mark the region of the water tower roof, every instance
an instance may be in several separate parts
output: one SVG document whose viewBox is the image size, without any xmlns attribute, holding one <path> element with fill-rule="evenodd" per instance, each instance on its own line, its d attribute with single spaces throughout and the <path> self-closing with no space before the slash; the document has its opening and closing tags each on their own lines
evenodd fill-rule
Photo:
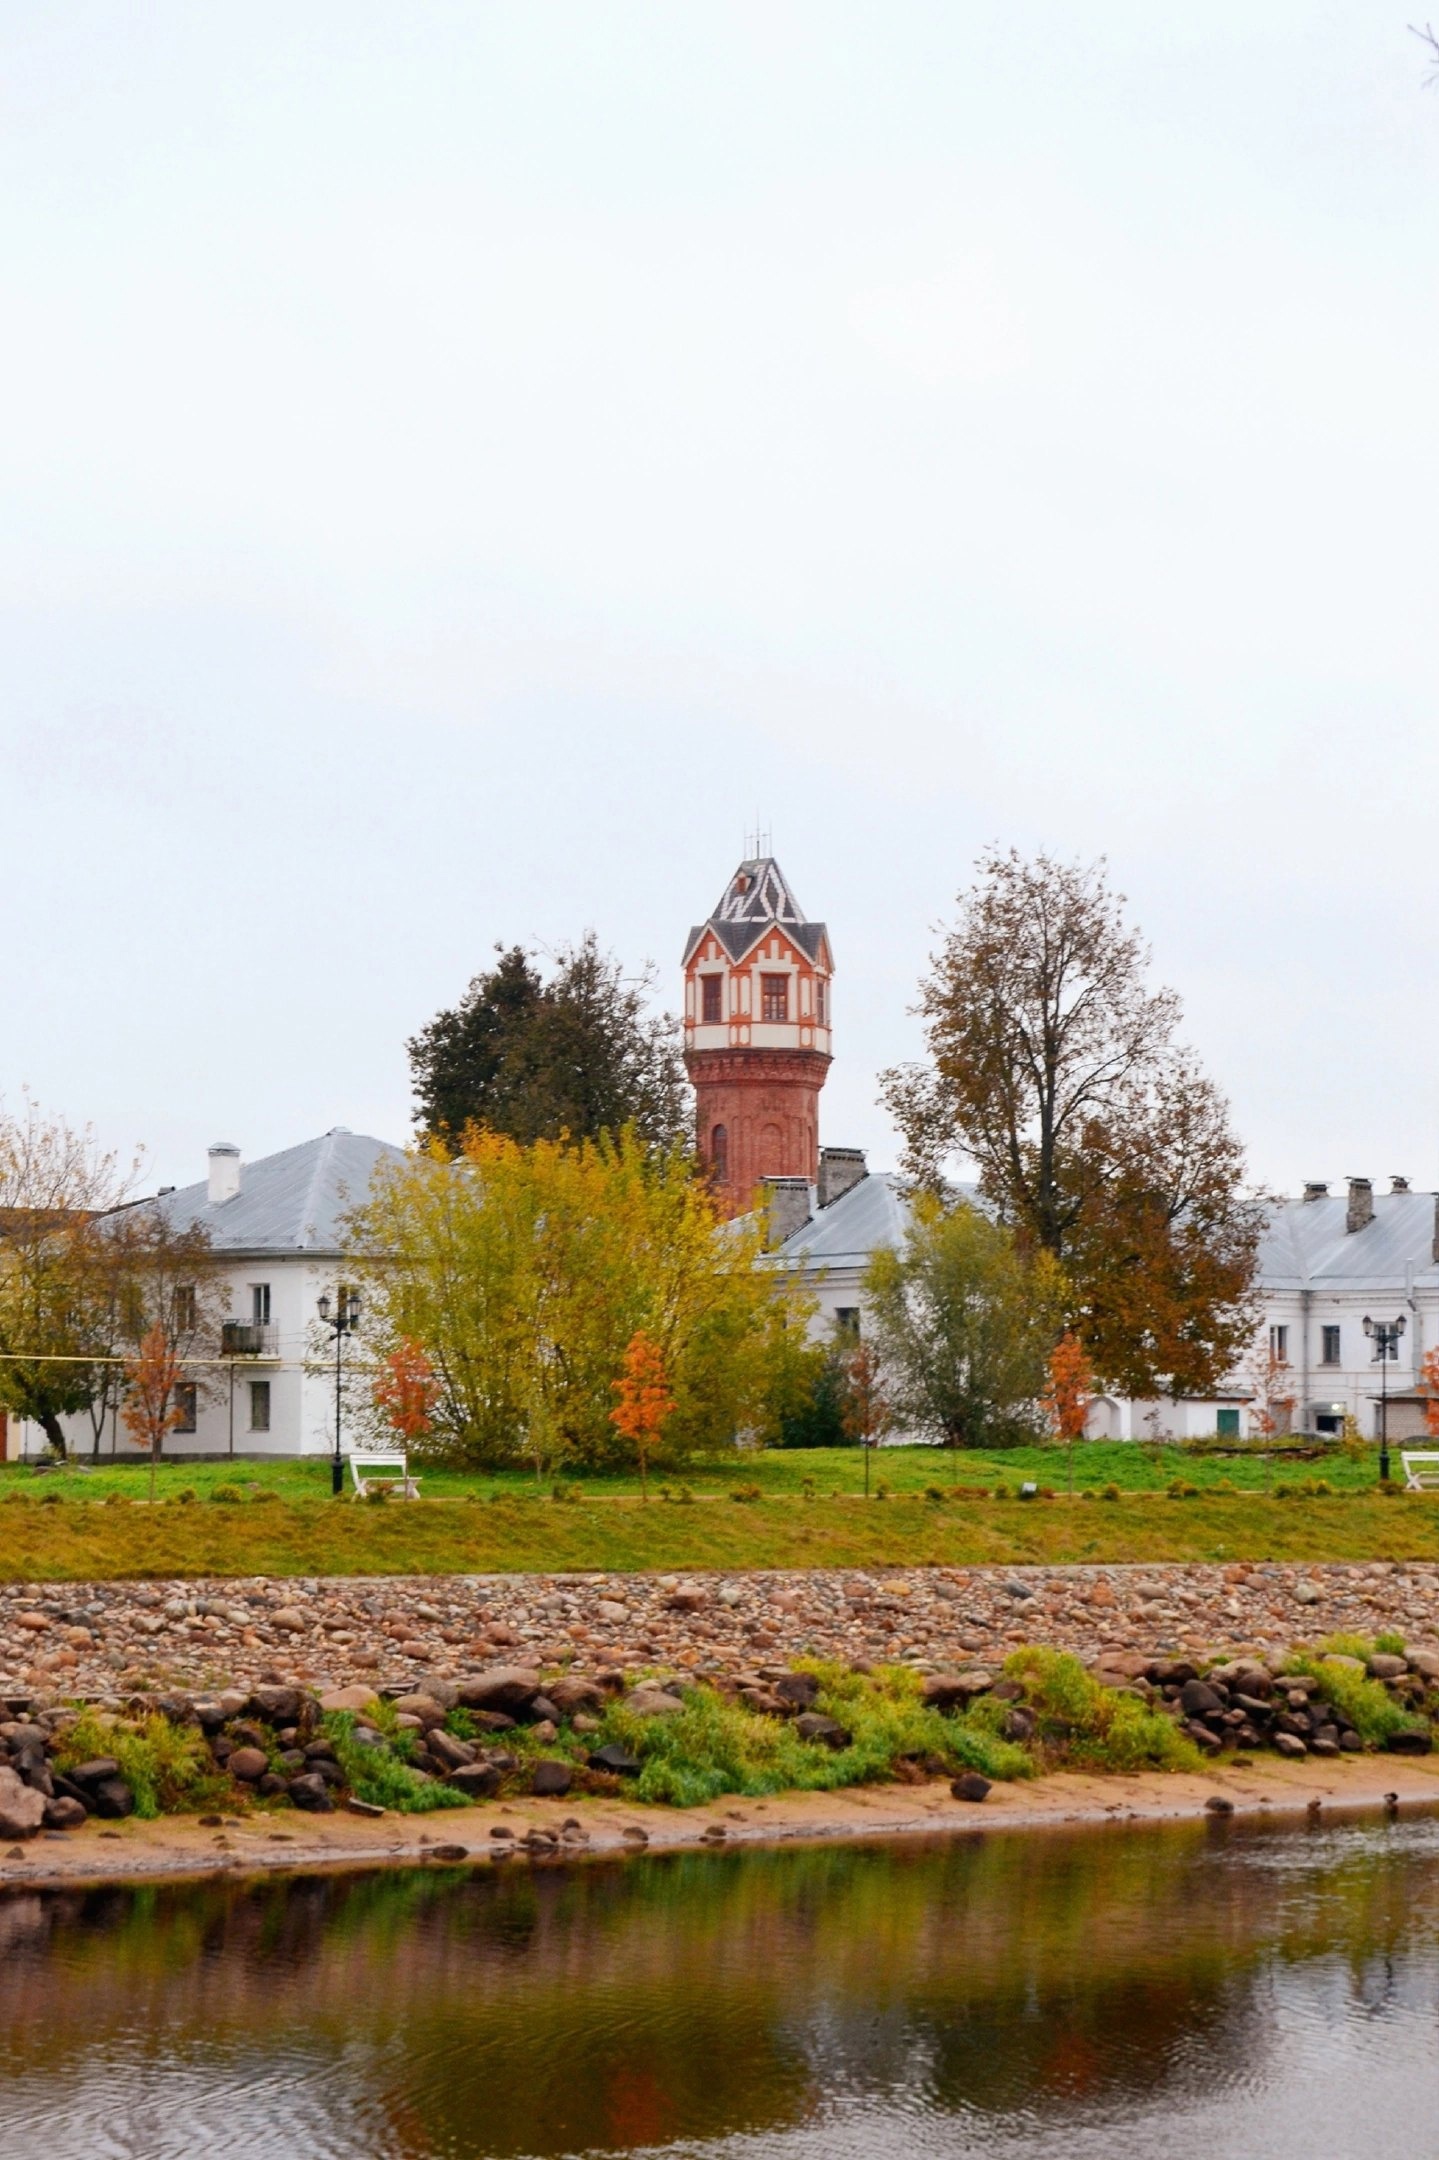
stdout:
<svg viewBox="0 0 1439 2160">
<path fill-rule="evenodd" d="M 740 863 L 707 922 L 691 928 L 683 957 L 687 964 L 703 936 L 714 934 L 734 962 L 738 962 L 752 946 L 776 927 L 782 929 L 813 962 L 828 954 L 826 925 L 806 920 L 776 860 L 772 856 L 753 857 Z"/>
</svg>

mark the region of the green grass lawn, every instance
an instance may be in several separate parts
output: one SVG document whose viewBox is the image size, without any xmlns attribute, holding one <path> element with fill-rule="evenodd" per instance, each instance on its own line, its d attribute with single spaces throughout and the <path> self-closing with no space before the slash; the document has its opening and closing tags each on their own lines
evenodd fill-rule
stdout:
<svg viewBox="0 0 1439 2160">
<path fill-rule="evenodd" d="M 1085 1441 L 1073 1449 L 1072 1477 L 1075 1494 L 1115 1484 L 1125 1493 L 1165 1493 L 1175 1480 L 1197 1485 L 1203 1493 L 1227 1487 L 1262 1494 L 1276 1486 L 1322 1479 L 1338 1493 L 1360 1492 L 1377 1484 L 1377 1449 L 1328 1446 L 1317 1457 L 1312 1442 L 1219 1456 L 1181 1445 Z M 1000 1451 L 896 1447 L 871 1452 L 870 1483 L 898 1495 L 955 1487 L 1007 1488 L 1015 1495 L 1026 1480 L 1065 1494 L 1071 1472 L 1066 1452 L 1061 1446 L 1037 1446 Z M 866 1475 L 862 1452 L 855 1448 L 748 1452 L 651 1476 L 651 1493 L 690 1491 L 696 1498 L 725 1496 L 738 1487 L 756 1483 L 765 1497 L 862 1494 Z M 165 1462 L 158 1469 L 157 1495 L 170 1497 L 188 1488 L 204 1500 L 220 1485 L 235 1486 L 248 1497 L 263 1489 L 295 1504 L 330 1501 L 332 1468 L 327 1457 Z M 27 1464 L 0 1464 L 0 1502 L 17 1490 L 37 1499 L 46 1491 L 77 1500 L 103 1500 L 116 1493 L 142 1499 L 149 1490 L 148 1458 L 78 1457 L 71 1465 L 38 1473 Z M 533 1473 L 522 1470 L 474 1473 L 418 1466 L 426 1500 L 533 1494 L 537 1487 Z M 574 1477 L 587 1506 L 639 1495 L 637 1474 L 584 1476 Z"/>
<path fill-rule="evenodd" d="M 871 1467 L 890 1496 L 862 1498 L 863 1465 L 851 1450 L 777 1452 L 689 1474 L 687 1503 L 676 1480 L 644 1504 L 630 1479 L 591 1480 L 557 1501 L 520 1475 L 472 1477 L 425 1472 L 423 1500 L 411 1505 L 330 1502 L 327 1461 L 163 1465 L 157 1482 L 161 1505 L 147 1506 L 148 1469 L 136 1463 L 36 1473 L 18 1464 L 0 1468 L 0 1580 L 183 1575 L 406 1573 L 1152 1561 L 1439 1559 L 1439 1507 L 1432 1496 L 1385 1496 L 1375 1490 L 1373 1460 L 1274 1465 L 1266 1495 L 1261 1464 L 1125 1445 L 1090 1444 L 1076 1451 L 1075 1498 L 1065 1497 L 1064 1454 L 1049 1449 L 954 1455 L 926 1449 L 882 1450 Z M 1056 1499 L 1012 1498 L 1025 1476 L 1055 1490 Z M 1177 1477 L 1199 1492 L 1173 1499 L 1168 1488 Z M 240 1494 L 236 1505 L 213 1499 L 221 1485 Z M 1327 1495 L 1301 1490 L 1322 1478 L 1334 1489 Z M 1082 1497 L 1122 1483 L 1119 1498 Z M 758 1499 L 731 1497 L 758 1486 Z"/>
</svg>

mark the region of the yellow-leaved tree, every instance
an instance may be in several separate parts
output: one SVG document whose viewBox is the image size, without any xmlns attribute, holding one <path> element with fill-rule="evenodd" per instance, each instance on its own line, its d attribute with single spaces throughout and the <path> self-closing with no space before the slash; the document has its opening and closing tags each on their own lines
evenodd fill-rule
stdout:
<svg viewBox="0 0 1439 2160">
<path fill-rule="evenodd" d="M 349 1224 L 354 1269 L 368 1284 L 371 1337 L 381 1349 L 404 1338 L 424 1349 L 437 1385 L 432 1428 L 420 1446 L 431 1455 L 473 1465 L 528 1461 L 541 1479 L 565 1468 L 603 1469 L 629 1459 L 632 1450 L 611 1415 L 628 1347 L 640 1331 L 657 1347 L 674 1401 L 663 1431 L 663 1460 L 719 1451 L 747 1433 L 764 1433 L 802 1332 L 803 1311 L 776 1272 L 755 1265 L 763 1246 L 758 1225 L 722 1222 L 683 1152 L 648 1149 L 631 1131 L 597 1141 L 519 1141 L 470 1127 L 457 1154 L 423 1146 L 382 1170 Z"/>
</svg>

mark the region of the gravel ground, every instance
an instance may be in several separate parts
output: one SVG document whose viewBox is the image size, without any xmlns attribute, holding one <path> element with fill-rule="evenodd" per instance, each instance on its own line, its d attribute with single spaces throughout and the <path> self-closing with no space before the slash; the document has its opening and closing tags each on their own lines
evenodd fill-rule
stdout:
<svg viewBox="0 0 1439 2160">
<path fill-rule="evenodd" d="M 127 1688 L 288 1681 L 334 1687 L 359 1680 L 408 1688 L 426 1674 L 453 1678 L 492 1659 L 572 1665 L 576 1671 L 647 1665 L 717 1674 L 809 1654 L 940 1668 L 1033 1641 L 1096 1659 L 1106 1651 L 1264 1655 L 1341 1630 L 1368 1635 L 1395 1629 L 1413 1645 L 1439 1643 L 1439 1564 L 1378 1562 L 1359 1565 L 1074 1566 L 1020 1569 L 821 1570 L 723 1574 L 264 1579 L 0 1587 L 0 1694 L 108 1695 Z"/>
</svg>

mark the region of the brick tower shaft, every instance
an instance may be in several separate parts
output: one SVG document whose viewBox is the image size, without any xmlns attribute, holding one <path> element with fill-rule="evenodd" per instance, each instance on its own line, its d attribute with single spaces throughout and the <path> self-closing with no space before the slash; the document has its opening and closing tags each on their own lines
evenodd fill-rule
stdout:
<svg viewBox="0 0 1439 2160">
<path fill-rule="evenodd" d="M 831 954 L 825 925 L 806 921 L 772 857 L 742 862 L 711 918 L 690 932 L 685 955 L 685 1063 L 696 1092 L 697 1146 L 715 1186 L 731 1211 L 744 1211 L 755 1203 L 757 1188 L 770 1177 L 800 1177 L 815 1183 L 819 1167 L 818 1101 L 831 1060 Z"/>
</svg>

